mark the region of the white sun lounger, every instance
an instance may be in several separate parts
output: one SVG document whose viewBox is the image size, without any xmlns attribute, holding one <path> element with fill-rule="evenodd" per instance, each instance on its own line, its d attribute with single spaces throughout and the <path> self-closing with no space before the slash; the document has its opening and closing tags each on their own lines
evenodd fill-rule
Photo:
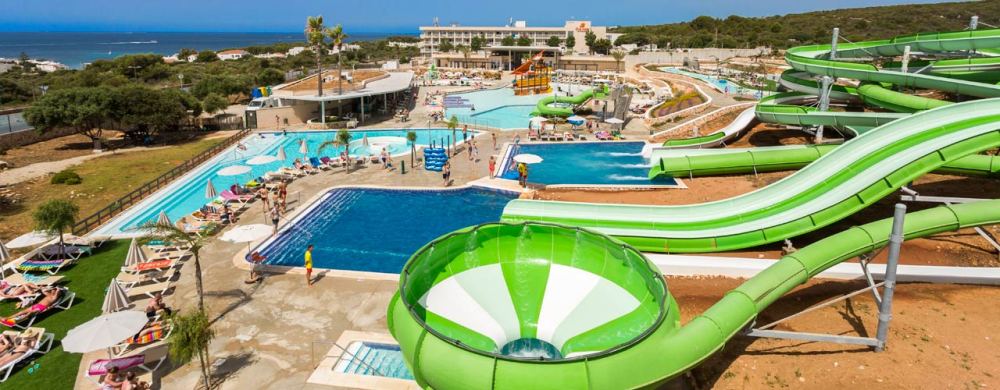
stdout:
<svg viewBox="0 0 1000 390">
<path fill-rule="evenodd" d="M 168 280 L 163 282 L 137 286 L 126 290 L 126 294 L 130 300 L 137 298 L 153 298 L 158 293 L 162 294 L 171 288 L 172 283 Z"/>
<path fill-rule="evenodd" d="M 0 382 L 3 382 L 7 380 L 15 367 L 20 363 L 37 353 L 45 353 L 49 352 L 54 340 L 54 334 L 50 333 L 45 333 L 45 328 L 29 328 L 25 331 L 30 330 L 38 333 L 34 346 L 15 360 L 8 363 L 4 366 L 0 368 L 0 373 L 2 373 L 2 377 L 0 377 Z M 3 333 L 10 335 L 16 336 L 24 333 L 10 332 L 5 332 Z"/>
</svg>

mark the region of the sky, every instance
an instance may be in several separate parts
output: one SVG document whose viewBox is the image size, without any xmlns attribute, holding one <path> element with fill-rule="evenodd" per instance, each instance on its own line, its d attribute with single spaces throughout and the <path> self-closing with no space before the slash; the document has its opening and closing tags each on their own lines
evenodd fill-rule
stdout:
<svg viewBox="0 0 1000 390">
<path fill-rule="evenodd" d="M 937 1 L 919 0 L 828 0 L 821 2 L 793 0 L 697 0 L 684 2 L 664 0 L 511 0 L 493 1 L 471 0 L 282 0 L 276 1 L 242 0 L 1 0 L 0 5 L 0 31 L 150 31 L 163 32 L 184 31 L 207 32 L 284 32 L 301 31 L 306 16 L 322 14 L 328 24 L 342 23 L 349 32 L 398 32 L 415 33 L 419 25 L 430 25 L 436 16 L 442 24 L 458 23 L 464 25 L 504 25 L 510 17 L 537 26 L 560 25 L 567 20 L 580 19 L 593 21 L 595 25 L 627 25 L 668 23 L 689 20 L 700 15 L 723 17 L 730 15 L 762 16 L 827 9 L 910 3 L 928 3 Z"/>
</svg>

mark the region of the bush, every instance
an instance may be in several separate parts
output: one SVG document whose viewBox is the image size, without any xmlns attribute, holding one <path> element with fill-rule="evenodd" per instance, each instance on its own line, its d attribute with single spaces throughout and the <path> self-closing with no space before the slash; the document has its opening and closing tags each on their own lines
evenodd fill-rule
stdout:
<svg viewBox="0 0 1000 390">
<path fill-rule="evenodd" d="M 65 170 L 59 172 L 52 176 L 50 183 L 53 184 L 59 184 L 74 185 L 82 183 L 82 178 L 78 174 L 73 171 L 69 170 Z"/>
</svg>

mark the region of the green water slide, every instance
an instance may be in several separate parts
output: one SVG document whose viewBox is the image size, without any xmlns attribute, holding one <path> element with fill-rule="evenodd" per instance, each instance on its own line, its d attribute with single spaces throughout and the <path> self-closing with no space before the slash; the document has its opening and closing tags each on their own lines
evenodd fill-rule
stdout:
<svg viewBox="0 0 1000 390">
<path fill-rule="evenodd" d="M 590 228 L 616 237 L 644 251 L 663 252 L 712 252 L 741 249 L 779 241 L 816 230 L 857 212 L 924 174 L 967 156 L 1000 146 L 1000 99 L 985 99 L 949 105 L 920 112 L 875 128 L 829 152 L 795 173 L 765 188 L 725 200 L 700 204 L 679 206 L 658 206 L 603 204 L 526 200 L 514 200 L 506 206 L 501 220 L 508 222 L 541 221 Z"/>
<path fill-rule="evenodd" d="M 572 96 L 547 96 L 540 99 L 536 106 L 536 110 L 532 115 L 553 116 L 568 117 L 574 115 L 572 107 L 552 107 L 551 104 L 556 103 L 562 103 L 574 105 L 579 105 L 594 97 L 594 90 L 588 89 L 579 94 Z"/>
<path fill-rule="evenodd" d="M 694 177 L 720 175 L 747 174 L 800 169 L 824 155 L 836 149 L 840 145 L 830 144 L 822 145 L 795 145 L 768 147 L 716 149 L 703 150 L 663 151 L 654 152 L 650 161 L 659 161 L 651 169 L 649 175 L 651 179 L 671 177 Z M 963 157 L 946 163 L 934 171 L 934 173 L 973 176 L 1000 176 L 1000 156 L 981 155 L 977 154 Z"/>
<path fill-rule="evenodd" d="M 789 291 L 833 265 L 887 245 L 892 222 L 891 218 L 855 227 L 826 238 L 785 257 L 725 295 L 716 304 L 681 326 L 677 305 L 656 268 L 636 250 L 612 238 L 579 229 L 543 224 L 489 224 L 457 231 L 432 242 L 412 256 L 400 277 L 400 288 L 387 309 L 388 328 L 397 341 L 416 382 L 424 389 L 622 389 L 655 388 L 698 365 L 753 323 L 757 315 Z M 932 208 L 907 215 L 903 231 L 907 239 L 976 226 L 1000 223 L 1000 200 Z"/>
</svg>

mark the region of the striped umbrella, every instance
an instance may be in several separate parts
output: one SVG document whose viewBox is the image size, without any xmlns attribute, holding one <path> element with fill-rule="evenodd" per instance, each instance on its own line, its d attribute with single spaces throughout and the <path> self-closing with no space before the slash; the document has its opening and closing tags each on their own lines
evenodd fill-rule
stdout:
<svg viewBox="0 0 1000 390">
<path fill-rule="evenodd" d="M 102 307 L 103 313 L 111 313 L 126 309 L 130 306 L 127 295 L 123 287 L 118 282 L 117 278 L 111 280 L 111 282 L 107 290 L 105 298 Z"/>
<path fill-rule="evenodd" d="M 218 197 L 218 195 L 214 186 L 210 178 L 209 180 L 208 178 L 205 191 L 205 197 L 208 199 L 214 199 Z"/>
<path fill-rule="evenodd" d="M 166 211 L 161 211 L 157 220 L 157 225 L 168 226 L 172 226 L 173 224 L 165 212 Z"/>
<path fill-rule="evenodd" d="M 0 242 L 0 265 L 1 265 L 10 259 L 11 256 L 8 250 L 4 245 L 3 242 Z"/>
<path fill-rule="evenodd" d="M 140 263 L 145 263 L 147 259 L 138 242 L 134 237 L 131 241 L 130 246 L 125 259 L 124 266 L 132 266 L 136 265 Z"/>
</svg>

